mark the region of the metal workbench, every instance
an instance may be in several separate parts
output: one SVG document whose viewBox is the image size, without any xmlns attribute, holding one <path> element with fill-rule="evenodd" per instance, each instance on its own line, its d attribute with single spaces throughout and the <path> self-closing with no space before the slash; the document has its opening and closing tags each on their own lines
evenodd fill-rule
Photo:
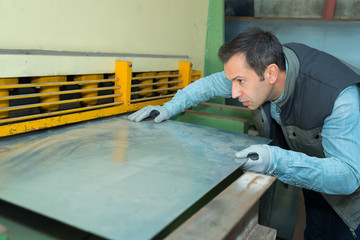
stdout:
<svg viewBox="0 0 360 240">
<path fill-rule="evenodd" d="M 123 115 L 30 134 L 3 139 L 0 146 L 0 199 L 102 237 L 110 239 L 142 239 L 161 238 L 166 236 L 189 218 L 241 175 L 240 161 L 234 158 L 235 152 L 253 144 L 268 143 L 268 139 L 172 121 L 156 124 L 149 120 L 139 123 L 128 122 L 127 115 Z"/>
</svg>

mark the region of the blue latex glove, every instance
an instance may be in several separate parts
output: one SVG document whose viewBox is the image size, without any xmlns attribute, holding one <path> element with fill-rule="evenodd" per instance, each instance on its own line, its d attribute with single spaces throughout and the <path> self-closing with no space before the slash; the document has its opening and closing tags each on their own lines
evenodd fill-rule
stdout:
<svg viewBox="0 0 360 240">
<path fill-rule="evenodd" d="M 155 123 L 159 123 L 163 121 L 168 120 L 170 117 L 170 115 L 168 111 L 165 107 L 159 106 L 152 106 L 150 105 L 143 108 L 128 116 L 128 119 L 131 121 L 139 122 L 143 120 L 148 117 L 155 117 L 154 120 Z"/>
<path fill-rule="evenodd" d="M 257 153 L 260 157 L 256 160 L 249 158 L 248 159 L 242 167 L 245 171 L 249 171 L 263 174 L 267 172 L 269 168 L 271 160 L 271 156 L 269 146 L 267 145 L 253 145 L 241 151 L 235 153 L 235 157 L 238 158 L 247 158 L 248 154 L 251 153 Z"/>
</svg>

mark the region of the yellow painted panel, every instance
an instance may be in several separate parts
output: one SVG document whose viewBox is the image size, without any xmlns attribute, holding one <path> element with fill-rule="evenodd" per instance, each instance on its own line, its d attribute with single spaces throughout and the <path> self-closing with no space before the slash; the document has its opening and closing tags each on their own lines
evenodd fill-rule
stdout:
<svg viewBox="0 0 360 240">
<path fill-rule="evenodd" d="M 169 80 L 169 78 L 168 77 L 165 77 L 161 78 L 157 78 L 159 79 L 155 82 L 159 83 L 163 82 L 168 82 Z M 161 89 L 168 88 L 169 85 L 166 83 L 165 84 L 157 85 L 157 89 Z M 162 71 L 164 72 L 160 72 L 156 75 L 162 76 L 163 75 L 169 75 L 172 73 L 169 71 Z M 158 93 L 163 95 L 167 94 L 167 91 L 158 91 Z"/>
<path fill-rule="evenodd" d="M 130 103 L 131 93 L 131 89 L 132 69 L 132 64 L 131 62 L 117 61 L 115 63 L 115 78 L 119 78 L 119 81 L 115 82 L 115 86 L 121 86 L 120 90 L 115 91 L 115 93 L 119 93 L 121 92 L 123 94 L 121 98 L 115 98 L 115 102 L 122 101 L 123 101 L 125 106 L 128 106 Z"/>
<path fill-rule="evenodd" d="M 135 73 L 135 77 L 140 77 L 153 76 L 156 74 L 153 72 L 145 72 L 143 73 Z M 146 84 L 153 83 L 153 79 L 149 78 L 151 79 L 138 80 L 140 84 Z M 137 87 L 140 89 L 137 91 L 148 91 L 153 89 L 153 86 L 146 86 L 144 87 Z M 151 91 L 150 93 L 143 93 L 139 94 L 139 95 L 147 97 L 152 95 Z"/>
<path fill-rule="evenodd" d="M 17 123 L 0 126 L 0 137 L 13 135 L 42 129 L 47 128 L 64 125 L 67 124 L 99 118 L 113 115 L 122 113 L 128 111 L 122 106 L 115 107 L 107 108 L 104 109 L 78 113 L 70 114 L 42 119 L 35 120 Z"/>
<path fill-rule="evenodd" d="M 34 78 L 32 79 L 32 83 L 41 83 L 60 82 L 66 82 L 67 78 L 66 76 L 50 76 L 46 77 L 40 77 Z M 42 93 L 48 93 L 61 91 L 59 86 L 41 86 L 39 92 Z M 60 100 L 59 95 L 52 95 L 50 96 L 46 96 L 40 97 L 41 104 L 42 103 L 56 102 Z M 55 111 L 59 109 L 59 105 L 53 105 L 49 106 L 45 106 L 41 107 L 43 110 L 48 111 Z"/>
<path fill-rule="evenodd" d="M 180 62 L 179 65 L 179 74 L 181 74 L 180 80 L 181 79 L 183 81 L 180 85 L 185 87 L 191 83 L 192 67 L 192 63 L 190 62 Z"/>
<path fill-rule="evenodd" d="M 74 76 L 74 81 L 79 81 L 98 80 L 103 79 L 104 76 L 101 74 L 94 74 L 92 75 L 86 75 Z M 81 88 L 84 89 L 88 89 L 95 88 L 99 87 L 97 83 L 88 83 L 86 84 L 82 84 Z M 92 92 L 81 93 L 81 97 L 85 98 L 88 97 L 94 97 L 98 95 L 98 92 L 96 91 Z M 97 100 L 90 100 L 86 101 L 83 101 L 83 104 L 86 105 L 90 106 L 95 105 L 97 104 Z"/>
<path fill-rule="evenodd" d="M 192 82 L 197 80 L 203 77 L 203 75 L 202 71 L 198 70 L 192 70 L 192 75 L 191 80 Z"/>
<path fill-rule="evenodd" d="M 9 85 L 16 84 L 18 83 L 18 79 L 16 78 L 2 78 L 4 79 L 0 79 L 0 85 Z M 9 89 L 1 89 L 1 86 L 0 88 L 0 97 L 9 96 Z M 9 106 L 9 100 L 0 100 L 0 108 L 10 107 Z M 0 112 L 0 119 L 5 118 L 6 118 L 9 116 L 9 112 L 8 111 L 6 112 Z"/>
</svg>

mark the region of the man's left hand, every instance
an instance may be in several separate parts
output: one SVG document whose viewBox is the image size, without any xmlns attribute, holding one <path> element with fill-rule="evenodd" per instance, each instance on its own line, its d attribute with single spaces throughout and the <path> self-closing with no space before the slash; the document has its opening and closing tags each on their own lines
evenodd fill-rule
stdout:
<svg viewBox="0 0 360 240">
<path fill-rule="evenodd" d="M 271 156 L 269 146 L 267 145 L 253 145 L 241 151 L 235 153 L 235 157 L 238 158 L 245 158 L 247 157 L 249 153 L 257 153 L 260 157 L 256 160 L 252 160 L 252 159 L 248 157 L 248 159 L 244 165 L 242 167 L 245 171 L 249 171 L 263 174 L 267 172 L 269 168 L 271 160 Z"/>
</svg>

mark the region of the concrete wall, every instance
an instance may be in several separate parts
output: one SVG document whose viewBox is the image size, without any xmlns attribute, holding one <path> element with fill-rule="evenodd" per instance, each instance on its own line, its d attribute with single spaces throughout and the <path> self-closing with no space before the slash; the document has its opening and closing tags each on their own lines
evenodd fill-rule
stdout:
<svg viewBox="0 0 360 240">
<path fill-rule="evenodd" d="M 305 18 L 322 18 L 324 4 L 324 0 L 250 0 L 225 0 L 226 6 L 226 16 L 244 16 L 267 17 L 274 17 Z M 334 19 L 360 19 L 360 1 L 356 0 L 337 0 Z"/>
<path fill-rule="evenodd" d="M 323 9 L 324 0 L 270 0 L 272 1 L 264 0 L 254 0 L 254 17 L 283 17 L 306 18 L 321 18 Z"/>
<path fill-rule="evenodd" d="M 337 0 L 337 3 L 334 18 L 345 19 L 360 19 L 360 1 L 358 0 Z"/>
<path fill-rule="evenodd" d="M 0 77 L 71 74 L 103 73 L 114 72 L 114 60 L 133 61 L 134 71 L 168 70 L 178 68 L 178 62 L 181 60 L 193 62 L 196 69 L 203 70 L 205 49 L 207 19 L 209 4 L 209 0 L 150 0 L 75 0 L 1 0 L 0 5 L 0 27 L 1 31 L 0 46 Z"/>
<path fill-rule="evenodd" d="M 225 40 L 227 41 L 234 37 L 239 33 L 244 30 L 251 27 L 259 27 L 265 30 L 273 32 L 279 39 L 281 43 L 296 42 L 300 42 L 329 53 L 345 61 L 358 68 L 360 68 L 359 48 L 360 36 L 360 21 L 329 21 L 307 20 L 255 20 L 227 20 L 225 23 Z"/>
</svg>

